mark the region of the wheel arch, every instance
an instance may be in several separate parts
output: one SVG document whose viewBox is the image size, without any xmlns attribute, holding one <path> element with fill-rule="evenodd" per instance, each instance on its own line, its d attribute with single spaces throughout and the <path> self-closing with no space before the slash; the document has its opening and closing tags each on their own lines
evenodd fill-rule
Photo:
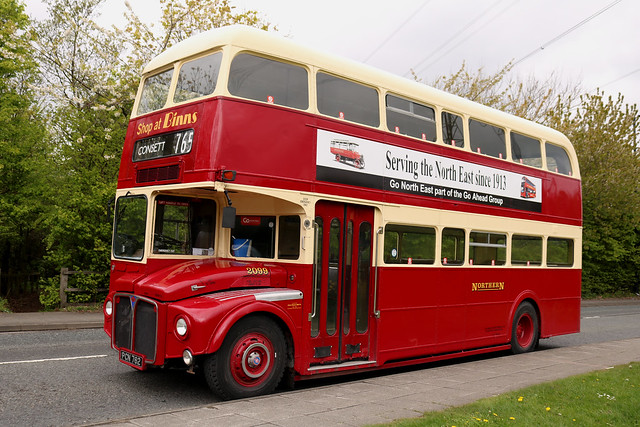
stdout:
<svg viewBox="0 0 640 427">
<path fill-rule="evenodd" d="M 527 302 L 531 304 L 536 311 L 538 326 L 538 332 L 539 336 L 542 336 L 542 326 L 543 322 L 541 310 L 536 298 L 534 294 L 530 293 L 523 293 L 517 298 L 511 308 L 507 322 L 509 326 L 508 331 L 508 337 L 511 337 L 512 333 L 514 316 L 515 316 L 516 312 L 523 302 Z"/>
<path fill-rule="evenodd" d="M 214 331 L 209 341 L 206 352 L 208 354 L 216 352 L 220 347 L 231 328 L 241 320 L 250 317 L 258 317 L 263 316 L 274 322 L 281 330 L 285 338 L 288 350 L 288 358 L 293 359 L 294 350 L 297 346 L 297 337 L 295 324 L 289 315 L 283 310 L 275 305 L 264 302 L 258 302 L 253 304 L 243 306 L 227 314 L 220 322 Z"/>
<path fill-rule="evenodd" d="M 510 331 L 509 340 L 511 347 L 511 352 L 514 354 L 526 353 L 535 350 L 541 336 L 541 321 L 539 304 L 532 298 L 520 298 L 514 306 L 510 319 Z"/>
</svg>

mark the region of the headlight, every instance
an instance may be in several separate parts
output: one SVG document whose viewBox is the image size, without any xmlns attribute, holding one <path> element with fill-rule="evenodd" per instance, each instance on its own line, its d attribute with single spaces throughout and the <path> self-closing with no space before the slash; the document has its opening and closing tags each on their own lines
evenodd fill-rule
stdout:
<svg viewBox="0 0 640 427">
<path fill-rule="evenodd" d="M 176 321 L 176 333 L 181 337 L 182 337 L 186 336 L 188 329 L 187 323 L 185 319 L 181 317 Z"/>
<path fill-rule="evenodd" d="M 186 348 L 183 352 L 183 360 L 185 364 L 186 365 L 190 367 L 193 363 L 193 354 L 187 349 Z"/>
<path fill-rule="evenodd" d="M 105 313 L 107 316 L 111 316 L 113 311 L 113 305 L 111 300 L 107 300 L 109 301 L 106 301 L 104 309 Z"/>
</svg>

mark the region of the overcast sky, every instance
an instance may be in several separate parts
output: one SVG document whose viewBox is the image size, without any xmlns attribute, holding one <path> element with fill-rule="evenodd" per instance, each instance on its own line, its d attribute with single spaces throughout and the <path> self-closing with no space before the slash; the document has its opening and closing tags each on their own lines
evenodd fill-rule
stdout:
<svg viewBox="0 0 640 427">
<path fill-rule="evenodd" d="M 424 82 L 431 82 L 438 76 L 456 71 L 464 60 L 471 71 L 483 67 L 487 73 L 495 72 L 512 60 L 519 61 L 513 71 L 523 78 L 533 75 L 541 81 L 554 72 L 565 82 L 581 84 L 584 91 L 593 91 L 600 86 L 609 95 L 624 94 L 626 102 L 640 104 L 640 0 L 383 0 L 229 0 L 240 11 L 248 9 L 259 11 L 261 16 L 277 26 L 281 33 L 299 42 L 378 67 L 408 78 L 412 68 Z M 159 0 L 129 0 L 135 11 L 150 22 L 159 19 Z M 102 9 L 103 24 L 119 22 L 125 9 L 123 0 L 106 0 Z M 46 9 L 39 0 L 26 0 L 28 14 L 37 18 L 46 17 Z"/>
</svg>

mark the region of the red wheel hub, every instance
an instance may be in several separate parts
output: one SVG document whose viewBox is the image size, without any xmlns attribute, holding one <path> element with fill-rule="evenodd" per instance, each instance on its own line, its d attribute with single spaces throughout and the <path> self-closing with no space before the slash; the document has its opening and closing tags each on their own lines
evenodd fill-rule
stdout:
<svg viewBox="0 0 640 427">
<path fill-rule="evenodd" d="M 234 378 L 240 385 L 252 387 L 258 385 L 266 380 L 273 369 L 274 348 L 270 340 L 263 335 L 255 332 L 243 336 L 237 341 L 232 351 L 230 363 L 231 372 Z"/>
<path fill-rule="evenodd" d="M 533 339 L 534 332 L 534 328 L 533 321 L 531 317 L 528 313 L 524 313 L 518 320 L 516 331 L 516 338 L 521 348 L 527 348 L 531 343 Z"/>
</svg>

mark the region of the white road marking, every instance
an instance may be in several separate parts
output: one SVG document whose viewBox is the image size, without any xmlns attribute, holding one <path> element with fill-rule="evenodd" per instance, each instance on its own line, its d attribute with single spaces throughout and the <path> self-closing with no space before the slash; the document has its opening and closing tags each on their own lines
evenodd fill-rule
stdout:
<svg viewBox="0 0 640 427">
<path fill-rule="evenodd" d="M 107 355 L 89 355 L 87 356 L 68 357 L 58 358 L 42 359 L 28 360 L 14 361 L 0 362 L 0 365 L 23 364 L 30 363 L 36 363 L 54 361 L 65 361 L 83 359 L 87 359 L 107 357 Z"/>
</svg>

